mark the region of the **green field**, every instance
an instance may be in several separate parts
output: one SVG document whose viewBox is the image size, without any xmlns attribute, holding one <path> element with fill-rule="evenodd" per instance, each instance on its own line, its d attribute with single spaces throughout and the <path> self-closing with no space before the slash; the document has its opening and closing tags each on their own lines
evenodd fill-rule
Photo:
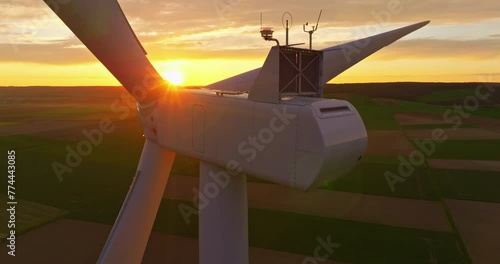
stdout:
<svg viewBox="0 0 500 264">
<path fill-rule="evenodd" d="M 0 122 L 0 127 L 5 126 L 13 126 L 21 123 L 17 122 Z"/>
<path fill-rule="evenodd" d="M 475 171 L 453 170 L 437 169 L 432 171 L 433 176 L 437 178 L 441 187 L 443 194 L 446 198 L 450 198 L 464 200 L 469 200 L 491 202 L 495 202 L 500 203 L 500 196 L 498 193 L 498 186 L 500 186 L 500 172 L 482 171 Z"/>
<path fill-rule="evenodd" d="M 445 159 L 466 160 L 500 160 L 500 140 L 448 140 L 436 146 L 436 151 L 429 158 Z"/>
<path fill-rule="evenodd" d="M 78 142 L 31 135 L 9 135 L 0 137 L 0 149 L 16 149 L 16 162 L 18 167 L 16 183 L 19 198 L 66 211 L 69 218 L 108 224 L 113 224 L 132 180 L 141 152 L 144 140 L 140 126 L 134 118 L 115 122 L 116 130 L 112 133 L 104 136 L 103 143 L 95 147 L 90 155 L 83 158 L 81 163 L 59 181 L 51 165 L 54 161 L 64 163 L 68 147 L 75 148 Z M 334 260 L 355 263 L 470 263 L 469 256 L 458 232 L 441 232 L 343 220 L 296 213 L 250 208 L 249 213 L 250 246 L 272 249 L 311 256 L 317 244 L 316 238 L 330 236 L 334 242 L 342 244 L 330 258 Z M 335 182 L 329 182 L 320 188 L 324 190 L 431 201 L 441 201 L 445 198 L 477 201 L 500 202 L 500 192 L 497 191 L 500 179 L 498 172 L 431 169 L 425 164 L 417 167 L 413 174 L 392 193 L 384 177 L 386 171 L 397 172 L 400 162 L 396 156 L 364 156 L 356 168 L 347 175 Z M 393 105 L 378 104 L 372 95 L 351 93 L 350 102 L 357 108 L 369 130 L 393 130 L 449 128 L 446 124 L 399 125 L 394 118 L 394 113 L 427 113 L 440 115 L 451 106 L 431 104 L 451 98 L 455 100 L 470 95 L 470 91 L 449 90 L 416 95 L 412 98 L 392 98 Z M 429 158 L 449 159 L 500 160 L 500 141 L 490 140 L 449 140 L 439 145 Z M 182 201 L 165 199 L 161 204 L 154 230 L 162 232 L 191 237 L 198 236 L 197 218 L 193 218 L 190 224 L 185 223 L 177 207 Z M 110 116 L 109 105 L 114 97 L 107 95 L 108 100 L 101 106 L 74 108 L 49 109 L 20 115 L 32 118 L 60 118 L 72 116 L 76 118 L 97 115 Z M 171 173 L 197 177 L 199 161 L 178 154 Z M 500 118 L 497 108 L 488 105 L 474 112 L 473 116 Z M 13 121 L 1 121 L 0 127 L 18 125 Z M 272 184 L 249 175 L 248 181 Z M 27 224 L 25 231 L 45 221 Z M 336 98 L 333 91 L 325 97 Z M 479 127 L 471 124 L 465 124 L 461 127 Z M 6 188 L 1 187 L 0 194 L 5 194 Z M 4 151 L 2 159 L 7 159 Z M 64 214 L 54 214 L 58 217 Z"/>
<path fill-rule="evenodd" d="M 25 233 L 39 226 L 47 223 L 53 220 L 66 215 L 68 212 L 57 208 L 21 199 L 16 199 L 17 203 L 15 213 L 16 216 L 15 229 L 17 236 Z M 0 195 L 0 210 L 3 212 L 7 212 L 7 208 L 12 205 L 7 205 L 6 201 L 9 201 L 7 195 Z M 0 244 L 8 235 L 9 231 L 7 225 L 2 225 L 0 228 Z M 3 214 L 0 218 L 3 223 L 7 223 L 10 215 L 8 214 Z"/>
<path fill-rule="evenodd" d="M 426 95 L 420 96 L 417 99 L 417 101 L 426 102 L 441 102 L 452 101 L 465 98 L 469 96 L 475 96 L 475 90 L 471 89 L 459 89 L 455 90 L 437 91 L 436 91 Z"/>
</svg>

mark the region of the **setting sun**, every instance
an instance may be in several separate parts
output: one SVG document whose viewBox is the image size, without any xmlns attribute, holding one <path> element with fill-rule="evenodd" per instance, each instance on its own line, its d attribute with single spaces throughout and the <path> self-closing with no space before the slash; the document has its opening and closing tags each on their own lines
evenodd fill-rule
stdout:
<svg viewBox="0 0 500 264">
<path fill-rule="evenodd" d="M 180 85 L 184 83 L 184 75 L 181 71 L 177 70 L 168 70 L 162 74 L 162 77 L 166 80 L 175 85 Z"/>
</svg>

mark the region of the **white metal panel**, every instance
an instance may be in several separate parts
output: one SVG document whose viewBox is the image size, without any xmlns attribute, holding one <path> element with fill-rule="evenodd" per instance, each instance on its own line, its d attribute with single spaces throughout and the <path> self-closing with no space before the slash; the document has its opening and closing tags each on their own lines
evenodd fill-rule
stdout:
<svg viewBox="0 0 500 264">
<path fill-rule="evenodd" d="M 279 91 L 279 46 L 273 46 L 270 51 L 263 66 L 256 79 L 250 91 L 248 99 L 253 101 L 271 103 L 277 104 L 280 98 Z"/>
<path fill-rule="evenodd" d="M 298 115 L 297 111 L 298 107 L 290 105 L 280 104 L 276 105 L 274 104 L 256 103 L 254 112 L 253 121 L 252 137 L 257 138 L 257 142 L 253 148 L 256 154 L 252 164 L 252 172 L 256 175 L 262 175 L 267 180 L 289 186 L 291 186 L 295 175 L 295 152 Z"/>
<path fill-rule="evenodd" d="M 236 99 L 225 98 L 221 96 L 214 101 L 217 111 L 216 117 L 213 122 L 216 132 L 212 140 L 216 140 L 217 161 L 221 163 L 221 166 L 225 166 L 230 161 L 235 160 L 239 165 L 248 169 L 250 164 L 247 159 L 247 154 L 243 151 L 241 146 L 244 145 L 250 135 L 252 127 L 252 119 L 254 102 L 246 100 L 241 101 Z"/>
<path fill-rule="evenodd" d="M 250 91 L 260 71 L 260 68 L 258 68 L 229 78 L 206 86 L 207 89 L 215 90 L 230 91 L 243 91 L 247 92 Z"/>
<path fill-rule="evenodd" d="M 299 139 L 297 145 L 296 167 L 297 175 L 295 188 L 306 189 L 319 186 L 323 184 L 327 181 L 331 181 L 343 176 L 351 170 L 358 161 L 359 157 L 364 153 L 367 144 L 365 127 L 360 117 L 354 107 L 345 101 L 335 100 L 322 100 L 314 103 L 309 107 L 309 111 L 302 109 L 298 131 Z M 328 115 L 325 115 L 318 109 L 336 107 L 342 106 L 347 107 L 342 114 L 337 113 Z"/>
<path fill-rule="evenodd" d="M 205 116 L 205 107 L 201 105 L 195 105 L 193 106 L 192 115 L 192 126 L 193 142 L 192 140 L 193 149 L 199 152 L 204 152 L 205 150 L 205 121 L 206 117 Z"/>
</svg>

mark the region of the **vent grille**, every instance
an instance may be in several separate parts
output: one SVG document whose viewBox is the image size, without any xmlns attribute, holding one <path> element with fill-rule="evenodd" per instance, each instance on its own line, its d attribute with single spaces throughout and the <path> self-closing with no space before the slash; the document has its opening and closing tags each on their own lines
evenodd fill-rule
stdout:
<svg viewBox="0 0 500 264">
<path fill-rule="evenodd" d="M 323 114 L 333 113 L 338 112 L 346 111 L 350 111 L 349 107 L 347 106 L 336 106 L 338 107 L 334 107 L 320 108 L 320 112 Z"/>
</svg>

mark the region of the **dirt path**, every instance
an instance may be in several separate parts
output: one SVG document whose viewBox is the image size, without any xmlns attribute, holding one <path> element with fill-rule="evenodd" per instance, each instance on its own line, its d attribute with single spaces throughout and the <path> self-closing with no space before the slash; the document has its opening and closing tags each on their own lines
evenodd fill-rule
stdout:
<svg viewBox="0 0 500 264">
<path fill-rule="evenodd" d="M 406 156 L 413 151 L 413 147 L 407 139 L 405 135 L 402 131 L 378 130 L 367 130 L 368 138 L 368 144 L 367 149 L 365 155 L 382 156 L 396 156 L 401 155 Z"/>
<path fill-rule="evenodd" d="M 412 125 L 433 124 L 447 124 L 441 115 L 434 114 L 420 113 L 394 113 L 394 117 L 399 124 L 402 125 Z"/>
<path fill-rule="evenodd" d="M 431 168 L 444 169 L 464 170 L 485 171 L 496 171 L 500 172 L 500 161 L 480 160 L 450 160 L 429 159 L 427 162 Z"/>
<path fill-rule="evenodd" d="M 498 226 L 500 222 L 500 204 L 496 203 L 480 202 L 457 200 L 445 200 L 453 217 L 473 262 L 479 264 L 500 263 L 500 252 L 498 244 L 500 237 L 500 230 Z"/>
<path fill-rule="evenodd" d="M 448 123 L 444 120 L 443 116 L 439 114 L 417 113 L 394 113 L 394 117 L 400 125 L 413 125 L 436 124 L 449 124 L 451 128 L 452 124 Z M 469 116 L 471 117 L 461 119 L 463 123 L 472 125 L 477 126 L 481 128 L 489 130 L 496 133 L 500 133 L 500 119 L 491 118 L 475 116 Z"/>
<path fill-rule="evenodd" d="M 459 128 L 455 130 L 453 129 L 443 129 L 444 132 L 448 139 L 453 140 L 500 140 L 500 134 L 489 130 L 478 128 Z M 434 129 L 417 129 L 415 130 L 405 130 L 404 133 L 409 137 L 415 139 L 431 139 Z"/>
<path fill-rule="evenodd" d="M 500 133 L 500 119 L 496 119 L 483 117 L 469 117 L 466 122 L 469 124 L 474 125 L 493 131 L 497 133 Z"/>
</svg>

